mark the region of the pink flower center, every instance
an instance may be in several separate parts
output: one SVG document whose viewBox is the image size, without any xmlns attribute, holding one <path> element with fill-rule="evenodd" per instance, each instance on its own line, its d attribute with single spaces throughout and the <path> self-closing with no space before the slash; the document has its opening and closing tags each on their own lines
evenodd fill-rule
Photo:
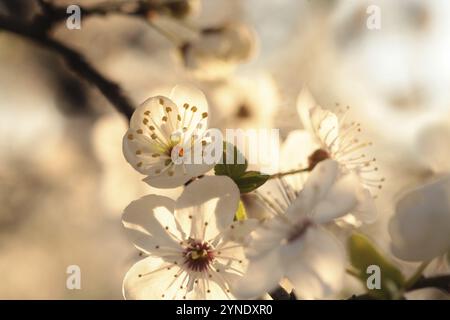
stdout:
<svg viewBox="0 0 450 320">
<path fill-rule="evenodd" d="M 214 252 L 212 248 L 208 243 L 192 240 L 187 247 L 184 252 L 185 261 L 185 265 L 192 271 L 201 272 L 206 270 L 214 258 Z"/>
</svg>

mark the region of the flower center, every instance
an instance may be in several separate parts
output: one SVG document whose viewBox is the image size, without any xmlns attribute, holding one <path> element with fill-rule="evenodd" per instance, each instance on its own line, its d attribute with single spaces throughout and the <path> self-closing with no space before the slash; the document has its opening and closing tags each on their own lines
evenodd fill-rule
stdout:
<svg viewBox="0 0 450 320">
<path fill-rule="evenodd" d="M 292 231 L 287 240 L 288 243 L 292 242 L 298 239 L 304 235 L 309 228 L 309 227 L 313 226 L 313 222 L 311 220 L 307 219 L 305 219 L 296 224 L 293 228 Z"/>
<path fill-rule="evenodd" d="M 185 261 L 185 265 L 192 271 L 201 272 L 206 270 L 214 258 L 214 254 L 213 249 L 208 243 L 192 240 L 187 247 L 184 252 Z"/>
<path fill-rule="evenodd" d="M 316 149 L 308 158 L 308 163 L 309 167 L 308 168 L 310 171 L 313 170 L 316 165 L 320 162 L 330 158 L 330 156 L 329 152 L 323 149 Z"/>
</svg>

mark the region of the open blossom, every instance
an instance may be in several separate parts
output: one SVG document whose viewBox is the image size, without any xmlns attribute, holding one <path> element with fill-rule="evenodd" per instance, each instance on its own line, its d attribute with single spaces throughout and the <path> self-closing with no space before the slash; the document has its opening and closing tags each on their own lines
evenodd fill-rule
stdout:
<svg viewBox="0 0 450 320">
<path fill-rule="evenodd" d="M 239 63 L 245 62 L 251 58 L 255 50 L 255 34 L 250 28 L 244 25 L 235 23 L 217 27 L 203 29 L 197 38 L 184 44 L 181 48 L 181 52 L 184 63 L 187 69 L 191 71 L 196 77 L 207 79 L 213 79 L 225 76 L 232 72 Z"/>
<path fill-rule="evenodd" d="M 302 159 L 299 164 L 312 170 L 317 164 L 325 159 L 334 159 L 346 170 L 354 172 L 358 175 L 360 183 L 364 188 L 365 199 L 356 210 L 361 211 L 365 211 L 363 222 L 373 222 L 376 217 L 376 209 L 372 193 L 376 189 L 381 189 L 384 178 L 380 178 L 377 174 L 378 168 L 375 164 L 376 158 L 369 158 L 361 150 L 371 145 L 371 142 L 360 141 L 358 135 L 361 131 L 360 124 L 356 122 L 348 122 L 346 119 L 348 108 L 339 111 L 335 113 L 324 109 L 318 105 L 310 93 L 307 89 L 303 89 L 298 98 L 297 103 L 297 110 L 305 130 L 298 130 L 291 132 L 286 141 L 292 146 L 297 145 L 302 145 L 301 155 Z"/>
<path fill-rule="evenodd" d="M 336 161 L 328 159 L 319 163 L 312 171 L 302 190 L 296 190 L 282 179 L 279 180 L 280 197 L 270 195 L 266 196 L 260 195 L 263 202 L 273 214 L 273 218 L 266 221 L 254 232 L 246 254 L 249 260 L 249 265 L 243 281 L 240 282 L 236 292 L 243 298 L 255 298 L 276 288 L 278 284 L 283 278 L 287 278 L 294 286 L 296 295 L 305 298 L 323 298 L 339 290 L 342 283 L 345 267 L 346 257 L 344 249 L 338 240 L 322 226 L 327 223 L 346 215 L 358 205 L 358 198 L 362 191 L 356 174 L 351 172 L 344 174 Z"/>
<path fill-rule="evenodd" d="M 123 152 L 127 161 L 140 173 L 148 176 L 143 180 L 152 186 L 160 188 L 171 188 L 179 186 L 191 179 L 208 171 L 212 168 L 214 164 L 208 164 L 203 161 L 202 154 L 202 148 L 210 142 L 204 137 L 207 125 L 208 107 L 206 99 L 202 92 L 194 88 L 182 86 L 177 86 L 172 89 L 170 97 L 160 96 L 151 97 L 136 109 L 130 121 L 130 128 L 123 137 Z"/>
<path fill-rule="evenodd" d="M 396 211 L 389 224 L 389 231 L 392 241 L 391 245 L 393 253 L 398 257 L 407 261 L 427 261 L 450 252 L 450 175 L 446 175 L 433 182 L 421 186 L 407 193 L 397 202 Z"/>
<path fill-rule="evenodd" d="M 148 256 L 131 267 L 125 277 L 123 284 L 123 294 L 126 299 L 226 299 L 233 298 L 232 285 L 239 280 L 245 270 L 246 264 L 243 247 L 250 233 L 256 224 L 255 220 L 233 221 L 239 202 L 239 190 L 232 180 L 227 177 L 215 177 L 207 176 L 188 185 L 176 201 L 166 197 L 150 195 L 133 202 L 126 208 L 123 217 L 123 223 L 138 249 Z"/>
</svg>

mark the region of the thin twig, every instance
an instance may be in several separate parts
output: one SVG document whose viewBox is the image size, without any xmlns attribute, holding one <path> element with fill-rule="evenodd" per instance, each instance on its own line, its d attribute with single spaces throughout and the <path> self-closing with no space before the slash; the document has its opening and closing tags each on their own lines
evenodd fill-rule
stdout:
<svg viewBox="0 0 450 320">
<path fill-rule="evenodd" d="M 280 178 L 285 176 L 290 175 L 307 172 L 311 170 L 308 168 L 303 168 L 301 169 L 293 170 L 285 172 L 275 173 L 277 174 L 272 174 L 269 179 L 273 179 Z"/>
<path fill-rule="evenodd" d="M 436 288 L 441 290 L 447 293 L 450 293 L 450 275 L 443 275 L 439 276 L 429 277 L 427 278 L 423 277 L 417 280 L 416 282 L 408 291 L 416 290 L 426 288 Z"/>
<path fill-rule="evenodd" d="M 169 2 L 164 2 L 148 0 L 131 0 L 129 1 L 109 1 L 90 6 L 80 6 L 82 15 L 83 17 L 98 16 L 104 16 L 114 14 L 128 16 L 133 16 L 147 20 L 149 12 L 160 12 L 165 9 L 166 9 L 168 4 L 185 2 L 187 0 L 173 0 Z M 40 2 L 44 2 L 47 9 L 47 13 L 48 27 L 50 28 L 59 23 L 67 19 L 66 7 L 54 5 L 44 0 L 37 0 Z"/>
<path fill-rule="evenodd" d="M 22 36 L 56 53 L 61 56 L 71 70 L 81 77 L 97 87 L 100 91 L 114 107 L 128 118 L 130 118 L 135 108 L 130 100 L 123 92 L 119 85 L 105 77 L 90 64 L 86 60 L 82 54 L 47 35 L 46 31 L 35 27 L 34 23 L 26 23 L 7 17 L 0 15 L 0 29 Z"/>
<path fill-rule="evenodd" d="M 412 288 L 416 283 L 420 278 L 421 280 L 424 271 L 429 264 L 430 262 L 431 261 L 427 261 L 420 264 L 420 265 L 411 277 L 406 281 L 405 286 L 406 289 Z"/>
</svg>

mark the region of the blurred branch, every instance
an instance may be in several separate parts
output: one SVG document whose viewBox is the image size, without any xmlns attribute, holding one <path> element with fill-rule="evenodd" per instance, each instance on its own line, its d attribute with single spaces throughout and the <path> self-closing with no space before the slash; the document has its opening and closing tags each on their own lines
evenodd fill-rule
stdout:
<svg viewBox="0 0 450 320">
<path fill-rule="evenodd" d="M 104 2 L 91 7 L 80 6 L 83 16 L 86 17 L 96 15 L 121 14 L 140 16 L 144 16 L 151 8 L 151 7 L 148 1 L 140 0 L 125 2 Z M 56 5 L 46 0 L 37 0 L 44 14 L 45 15 L 40 16 L 46 19 L 42 21 L 42 26 L 49 30 L 56 24 L 66 20 L 68 16 L 66 7 Z M 130 2 L 135 6 L 127 11 L 124 10 L 125 5 L 130 6 Z"/>
<path fill-rule="evenodd" d="M 427 288 L 433 288 L 438 289 L 447 293 L 450 293 L 450 275 L 440 275 L 442 276 L 424 277 L 420 278 L 416 281 L 414 285 L 407 289 L 406 292 Z M 370 294 L 367 293 L 359 295 L 354 295 L 348 299 L 350 300 L 372 300 L 374 299 Z"/>
<path fill-rule="evenodd" d="M 96 16 L 104 16 L 114 14 L 138 17 L 147 20 L 149 15 L 153 12 L 160 12 L 176 5 L 182 5 L 186 3 L 186 0 L 155 1 L 153 0 L 131 0 L 129 1 L 108 1 L 91 6 L 80 6 L 83 17 Z M 43 26 L 49 30 L 56 24 L 66 20 L 68 16 L 66 7 L 56 5 L 47 0 L 37 0 L 42 10 L 45 14 L 45 21 L 43 21 Z"/>
<path fill-rule="evenodd" d="M 0 29 L 19 35 L 32 41 L 56 53 L 61 56 L 71 70 L 79 76 L 97 87 L 100 91 L 114 107 L 128 118 L 130 118 L 135 108 L 118 84 L 106 78 L 90 64 L 87 61 L 82 54 L 60 42 L 51 38 L 47 33 L 47 29 L 42 27 L 41 23 L 42 19 L 30 23 L 26 23 L 21 21 L 0 15 Z"/>
<path fill-rule="evenodd" d="M 450 275 L 440 275 L 442 276 L 427 277 L 429 278 L 423 277 L 416 281 L 416 282 L 408 291 L 416 290 L 426 288 L 436 288 L 441 290 L 447 293 L 450 293 Z"/>
<path fill-rule="evenodd" d="M 38 5 L 43 12 L 45 13 L 49 13 L 51 11 L 52 7 L 52 6 L 51 2 L 44 0 L 36 0 Z"/>
</svg>

